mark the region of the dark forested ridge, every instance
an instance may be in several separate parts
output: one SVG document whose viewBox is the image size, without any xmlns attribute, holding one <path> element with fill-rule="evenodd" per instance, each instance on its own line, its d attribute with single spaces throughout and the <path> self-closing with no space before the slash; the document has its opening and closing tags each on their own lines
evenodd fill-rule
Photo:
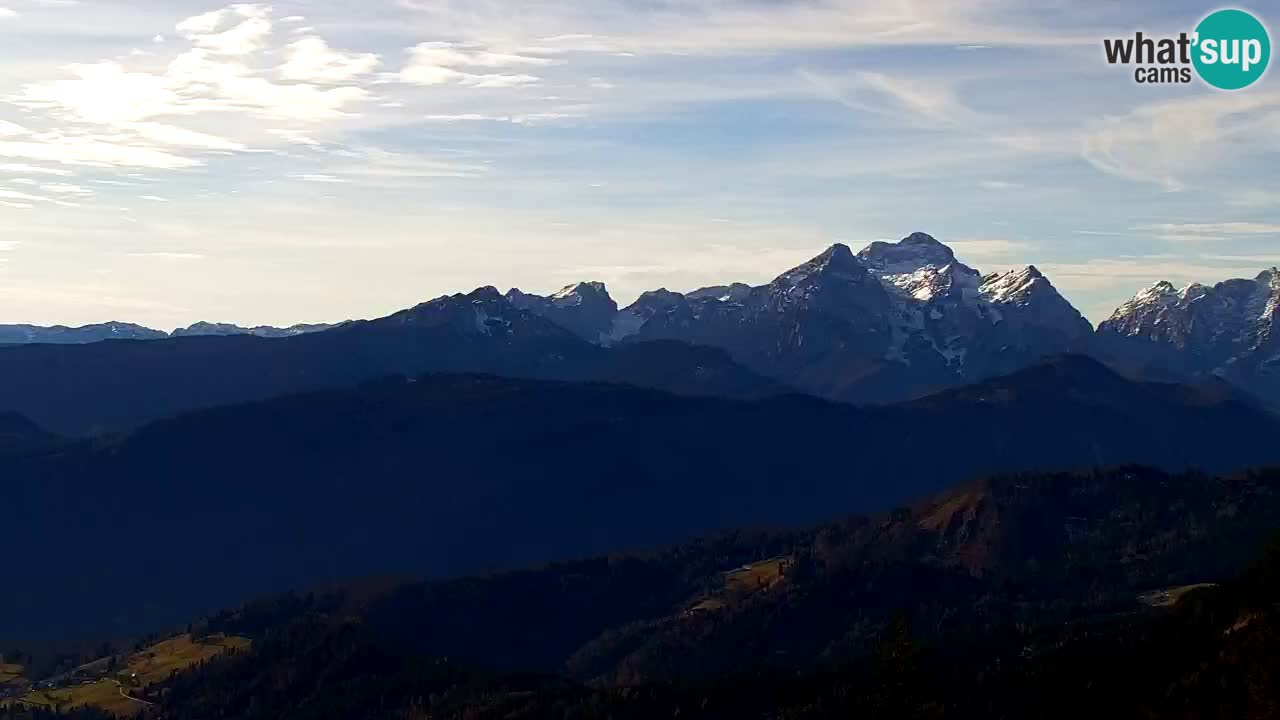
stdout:
<svg viewBox="0 0 1280 720">
<path fill-rule="evenodd" d="M 728 533 L 656 553 L 614 556 L 454 581 L 377 584 L 271 598 L 197 622 L 192 631 L 240 633 L 254 638 L 253 649 L 221 657 L 142 691 L 156 705 L 145 713 L 156 718 L 612 718 L 1047 717 L 1269 718 L 1280 708 L 1275 678 L 1280 624 L 1280 545 L 1262 552 L 1280 521 L 1280 471 L 1259 471 L 1228 477 L 1165 473 L 1137 467 L 1077 474 L 1020 474 L 975 482 L 909 508 L 806 530 Z"/>
<path fill-rule="evenodd" d="M 11 412 L 0 412 L 0 456 L 7 454 L 23 452 L 56 446 L 62 442 L 60 438 L 46 431 L 24 416 Z"/>
<path fill-rule="evenodd" d="M 29 580 L 0 598 L 0 640 L 123 635 L 154 629 L 253 595 L 353 576 L 408 572 L 441 578 L 629 548 L 655 547 L 733 526 L 800 526 L 851 512 L 879 510 L 986 473 L 1141 463 L 1172 469 L 1226 470 L 1280 460 L 1276 419 L 1229 396 L 1174 386 L 1133 384 L 1084 358 L 1062 358 L 960 394 L 890 408 L 862 409 L 796 396 L 750 402 L 678 396 L 612 385 L 582 385 L 477 377 L 431 376 L 202 411 L 154 424 L 116 439 L 88 441 L 4 461 L 6 500 L 28 510 L 8 520 L 8 572 Z"/>
</svg>

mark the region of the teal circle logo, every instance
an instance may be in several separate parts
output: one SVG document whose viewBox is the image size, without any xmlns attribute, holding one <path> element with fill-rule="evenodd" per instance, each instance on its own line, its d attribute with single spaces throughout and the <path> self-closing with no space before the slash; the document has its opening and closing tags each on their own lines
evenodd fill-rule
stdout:
<svg viewBox="0 0 1280 720">
<path fill-rule="evenodd" d="M 1237 90 L 1250 86 L 1265 73 L 1270 57 L 1270 38 L 1264 25 L 1250 13 L 1236 9 L 1223 9 L 1208 15 L 1197 26 L 1194 40 L 1193 63 L 1200 77 L 1211 86 L 1224 90 Z"/>
</svg>

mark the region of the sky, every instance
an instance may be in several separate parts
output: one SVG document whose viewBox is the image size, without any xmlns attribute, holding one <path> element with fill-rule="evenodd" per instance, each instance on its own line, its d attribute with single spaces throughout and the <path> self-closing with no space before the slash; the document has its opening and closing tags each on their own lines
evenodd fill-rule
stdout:
<svg viewBox="0 0 1280 720">
<path fill-rule="evenodd" d="M 1094 322 L 1158 279 L 1183 284 L 1252 276 L 1280 262 L 1280 83 L 1274 71 L 1249 89 L 1225 93 L 1202 85 L 1137 85 L 1129 70 L 1103 61 L 1103 38 L 1188 31 L 1218 5 L 1183 1 L 913 0 L 319 0 L 227 5 L 191 0 L 0 0 L 0 323 L 79 324 L 121 319 L 167 330 L 201 320 L 276 325 L 380 316 L 434 297 L 489 285 L 546 294 L 575 281 L 601 280 L 623 305 L 645 290 L 766 281 L 839 241 L 855 247 L 924 230 L 955 248 L 961 261 L 988 272 L 1034 263 Z M 1276 28 L 1280 7 L 1257 0 L 1246 7 Z"/>
</svg>

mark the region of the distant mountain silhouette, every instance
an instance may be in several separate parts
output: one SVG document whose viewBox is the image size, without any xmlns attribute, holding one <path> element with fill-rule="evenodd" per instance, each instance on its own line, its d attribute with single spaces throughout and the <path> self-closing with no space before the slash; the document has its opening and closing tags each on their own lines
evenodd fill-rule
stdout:
<svg viewBox="0 0 1280 720">
<path fill-rule="evenodd" d="M 109 322 L 78 327 L 19 325 L 0 325 L 0 345 L 43 344 L 87 344 L 113 340 L 154 340 L 167 338 L 212 335 L 253 335 L 263 337 L 284 337 L 327 330 L 335 326 L 326 324 L 300 324 L 285 328 L 262 326 L 247 328 L 231 324 L 199 322 L 185 328 L 176 329 L 171 333 L 155 330 L 131 323 Z"/>
<path fill-rule="evenodd" d="M 389 374 L 415 375 L 426 372 L 473 372 L 532 378 L 622 382 L 686 393 L 752 398 L 782 390 L 778 385 L 738 366 L 723 352 L 672 342 L 611 350 L 594 345 L 530 311 L 517 309 L 490 287 L 469 294 L 441 298 L 379 320 L 350 323 L 329 331 L 277 338 L 240 335 L 186 337 L 140 342 L 111 342 L 68 346 L 34 345 L 0 348 L 0 410 L 16 411 L 59 433 L 74 435 L 119 431 L 194 409 L 264 399 L 290 393 L 352 385 Z"/>
<path fill-rule="evenodd" d="M 0 595 L 0 644 L 15 637 L 122 633 L 163 624 L 286 585 L 385 572 L 414 572 L 440 577 L 618 549 L 669 543 L 717 529 L 752 524 L 804 524 L 851 512 L 882 509 L 991 472 L 1139 463 L 1172 469 L 1226 470 L 1280 460 L 1280 429 L 1274 416 L 1233 398 L 1174 387 L 1131 384 L 1088 359 L 1066 358 L 970 389 L 903 406 L 864 410 L 796 395 L 752 402 L 686 397 L 613 385 L 557 383 L 468 376 L 424 376 L 202 411 L 155 423 L 115 440 L 87 441 L 55 451 L 7 459 L 3 464 L 5 504 L 25 509 L 8 520 L 8 572 L 26 578 L 22 592 Z M 429 310 L 406 323 L 435 322 Z"/>
<path fill-rule="evenodd" d="M 152 340 L 167 337 L 166 333 L 130 323 L 110 322 L 79 327 L 54 326 L 48 327 L 29 325 L 0 325 L 0 345 L 37 344 L 83 344 L 99 342 L 107 340 Z"/>
<path fill-rule="evenodd" d="M 280 338 L 325 331 L 337 326 L 330 324 L 299 324 L 284 328 L 266 326 L 244 327 L 232 324 L 203 322 L 198 322 L 187 327 L 176 329 L 169 334 L 170 337 L 215 336 L 240 335 L 250 335 L 267 338 Z"/>
</svg>

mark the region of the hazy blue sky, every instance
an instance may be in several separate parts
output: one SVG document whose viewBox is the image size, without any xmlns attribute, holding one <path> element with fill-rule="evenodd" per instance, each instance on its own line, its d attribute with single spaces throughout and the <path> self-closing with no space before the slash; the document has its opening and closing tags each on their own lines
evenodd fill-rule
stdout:
<svg viewBox="0 0 1280 720">
<path fill-rule="evenodd" d="M 199 320 L 284 324 L 380 315 L 435 296 L 490 284 L 545 293 L 575 280 L 603 279 L 621 302 L 659 285 L 678 290 L 731 281 L 762 282 L 838 240 L 856 246 L 922 229 L 953 245 L 968 264 L 990 271 L 1034 262 L 1095 322 L 1138 289 L 1162 278 L 1179 284 L 1253 274 L 1280 261 L 1280 89 L 1274 72 L 1248 90 L 1222 94 L 1202 85 L 1144 86 L 1102 60 L 1102 37 L 1190 30 L 1214 5 L 1204 3 L 1010 0 L 333 0 L 225 6 L 186 0 L 0 0 L 0 322 L 79 323 L 123 318 L 166 329 Z M 1256 1 L 1251 7 L 1265 22 L 1280 23 L 1280 6 Z"/>
</svg>

